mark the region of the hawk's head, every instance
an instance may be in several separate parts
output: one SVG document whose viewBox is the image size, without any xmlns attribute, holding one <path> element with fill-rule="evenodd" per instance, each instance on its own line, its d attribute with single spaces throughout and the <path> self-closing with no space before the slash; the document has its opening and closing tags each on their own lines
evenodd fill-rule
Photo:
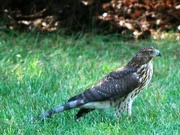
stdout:
<svg viewBox="0 0 180 135">
<path fill-rule="evenodd" d="M 151 59 L 157 56 L 161 56 L 161 55 L 160 51 L 156 49 L 153 47 L 146 47 L 138 51 L 135 57 L 140 57 L 145 58 L 143 57 L 151 58 Z"/>
<path fill-rule="evenodd" d="M 141 66 L 141 65 L 149 63 L 153 58 L 157 56 L 161 56 L 161 55 L 160 51 L 156 49 L 153 47 L 146 47 L 138 51 L 134 57 L 133 57 L 129 63 L 130 65 L 137 66 Z"/>
</svg>

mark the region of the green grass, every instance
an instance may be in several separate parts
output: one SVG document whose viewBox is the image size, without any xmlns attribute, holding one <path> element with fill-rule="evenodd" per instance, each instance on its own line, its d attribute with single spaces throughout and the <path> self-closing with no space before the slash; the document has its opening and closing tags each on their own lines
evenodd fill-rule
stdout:
<svg viewBox="0 0 180 135">
<path fill-rule="evenodd" d="M 180 42 L 172 37 L 163 40 L 153 41 L 155 40 L 141 41 L 123 41 L 116 35 L 107 36 L 97 35 L 91 35 L 69 36 L 54 34 L 43 35 L 30 33 L 28 34 L 11 34 L 1 33 L 0 42 L 0 108 L 0 133 L 4 135 L 13 135 L 17 134 L 24 135 L 46 135 L 65 134 L 104 135 L 113 135 L 117 134 L 126 135 L 141 135 L 148 134 L 173 135 L 180 134 L 180 80 L 179 82 L 180 74 Z M 96 111 L 90 113 L 78 121 L 74 121 L 73 117 L 78 109 L 68 111 L 55 115 L 50 119 L 43 121 L 37 121 L 33 123 L 30 121 L 31 117 L 35 116 L 58 105 L 66 102 L 70 97 L 83 91 L 91 86 L 109 72 L 126 64 L 141 47 L 153 45 L 161 51 L 163 56 L 154 60 L 154 73 L 152 81 L 148 87 L 135 101 L 133 105 L 133 113 L 132 117 L 125 116 L 121 118 L 114 117 L 114 110 Z"/>
</svg>

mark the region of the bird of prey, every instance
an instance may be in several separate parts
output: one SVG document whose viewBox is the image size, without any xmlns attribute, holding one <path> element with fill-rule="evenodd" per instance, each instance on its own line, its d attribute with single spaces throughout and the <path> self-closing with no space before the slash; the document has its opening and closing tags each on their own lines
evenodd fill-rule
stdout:
<svg viewBox="0 0 180 135">
<path fill-rule="evenodd" d="M 152 62 L 153 58 L 157 56 L 161 56 L 161 52 L 153 47 L 145 47 L 137 52 L 133 58 L 123 67 L 111 72 L 102 78 L 99 82 L 83 92 L 71 98 L 63 105 L 59 106 L 56 108 L 52 110 L 50 110 L 38 116 L 38 118 L 44 118 L 49 117 L 53 114 L 61 112 L 67 110 L 75 108 L 79 108 L 79 110 L 75 117 L 76 119 L 86 114 L 95 109 L 102 109 L 115 108 L 116 115 L 120 115 L 126 113 L 129 115 L 133 114 L 132 113 L 132 105 L 133 101 L 137 96 L 149 83 L 152 77 L 153 73 L 153 66 Z"/>
</svg>

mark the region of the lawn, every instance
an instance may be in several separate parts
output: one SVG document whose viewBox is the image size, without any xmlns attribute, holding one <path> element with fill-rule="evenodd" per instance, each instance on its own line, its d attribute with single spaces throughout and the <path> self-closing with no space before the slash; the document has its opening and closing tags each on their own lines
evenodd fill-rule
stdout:
<svg viewBox="0 0 180 135">
<path fill-rule="evenodd" d="M 170 36 L 163 40 L 129 41 L 117 35 L 106 35 L 80 34 L 69 36 L 61 34 L 44 34 L 27 33 L 19 34 L 11 32 L 7 33 L 1 32 L 0 43 L 0 108 L 0 133 L 4 135 L 58 135 L 62 134 L 71 135 L 113 135 L 117 134 L 124 135 L 142 135 L 147 134 L 170 135 L 176 135 L 180 134 L 180 71 L 180 41 Z M 121 118 L 114 117 L 114 109 L 102 111 L 97 110 L 88 114 L 77 121 L 73 119 L 78 109 L 68 111 L 55 115 L 50 119 L 43 121 L 39 121 L 31 122 L 31 117 L 36 116 L 45 111 L 64 103 L 72 96 L 81 92 L 90 87 L 108 73 L 126 64 L 139 49 L 145 46 L 153 46 L 157 48 L 162 52 L 162 57 L 154 59 L 154 74 L 151 82 L 144 92 L 137 97 L 133 105 L 133 114 L 131 117 L 125 116 Z"/>
</svg>

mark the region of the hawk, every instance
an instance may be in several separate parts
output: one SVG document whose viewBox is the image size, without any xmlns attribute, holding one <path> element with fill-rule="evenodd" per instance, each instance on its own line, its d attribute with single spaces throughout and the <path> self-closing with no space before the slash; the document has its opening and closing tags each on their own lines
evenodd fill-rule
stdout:
<svg viewBox="0 0 180 135">
<path fill-rule="evenodd" d="M 50 110 L 38 116 L 38 118 L 44 118 L 49 117 L 54 114 L 57 113 L 67 110 L 75 108 L 79 108 L 79 110 L 75 117 L 76 119 L 86 114 L 95 109 L 102 109 L 115 108 L 116 115 L 120 115 L 126 113 L 129 115 L 133 114 L 132 113 L 132 105 L 133 101 L 137 96 L 149 83 L 152 77 L 153 73 L 153 67 L 152 60 L 157 56 L 161 56 L 161 52 L 153 47 L 145 47 L 137 52 L 133 58 L 123 67 L 119 68 L 103 77 L 99 82 L 83 92 L 82 93 L 70 98 L 67 102 L 66 104 L 59 106 L 56 108 L 52 110 Z"/>
</svg>

